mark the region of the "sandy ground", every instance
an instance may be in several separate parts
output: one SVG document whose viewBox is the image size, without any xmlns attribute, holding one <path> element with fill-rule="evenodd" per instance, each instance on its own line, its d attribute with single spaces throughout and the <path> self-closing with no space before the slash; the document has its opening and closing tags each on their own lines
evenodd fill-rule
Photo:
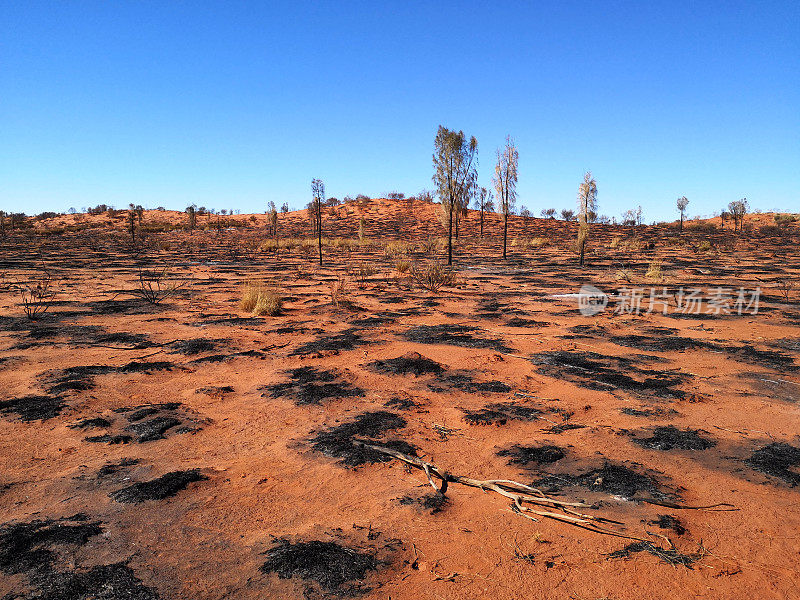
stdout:
<svg viewBox="0 0 800 600">
<path fill-rule="evenodd" d="M 508 260 L 498 259 L 498 218 L 488 219 L 484 241 L 477 237 L 477 215 L 471 211 L 456 251 L 457 284 L 429 293 L 396 269 L 399 259 L 426 264 L 434 255 L 375 242 L 394 233 L 418 243 L 441 232 L 430 205 L 411 207 L 382 200 L 325 217 L 326 234 L 354 237 L 364 215 L 371 247 L 326 247 L 323 267 L 299 249 L 268 253 L 252 251 L 252 240 L 264 240 L 265 215 L 235 215 L 247 228 L 149 234 L 148 243 L 126 241 L 123 218 L 68 216 L 38 224 L 36 233 L 9 233 L 2 241 L 0 292 L 0 597 L 41 598 L 245 599 L 359 596 L 365 598 L 753 598 L 798 598 L 800 421 L 800 288 L 782 291 L 782 281 L 798 281 L 797 224 L 781 238 L 694 229 L 679 238 L 672 229 L 595 226 L 586 269 L 579 269 L 572 246 L 575 225 L 558 221 L 513 219 Z M 558 500 L 585 501 L 584 513 L 613 520 L 603 528 L 652 543 L 617 554 L 634 541 L 546 518 L 524 519 L 498 494 L 451 483 L 443 502 L 434 495 L 423 473 L 392 460 L 373 462 L 325 451 L 325 431 L 409 450 L 450 473 L 480 479 L 508 479 L 535 486 Z M 758 314 L 687 315 L 678 313 L 615 314 L 616 301 L 596 316 L 583 316 L 572 296 L 586 282 L 609 292 L 632 287 L 723 289 L 762 288 Z M 282 315 L 254 317 L 238 308 L 243 282 L 256 277 L 275 283 L 286 299 Z M 43 263 L 51 270 L 58 293 L 51 308 L 36 321 L 26 320 L 18 292 Z M 170 276 L 186 282 L 176 295 L 155 306 L 136 297 L 138 267 L 171 266 Z M 304 212 L 281 215 L 280 234 L 307 235 Z M 377 412 L 385 428 L 336 428 Z M 186 221 L 180 213 L 147 212 L 143 224 Z M 119 490 L 175 472 L 185 473 L 171 490 L 169 478 L 119 494 Z M 331 304 L 331 284 L 346 279 L 345 301 Z M 96 228 L 47 234 L 48 228 L 89 222 Z M 663 279 L 644 276 L 654 259 L 661 261 Z M 402 365 L 425 366 L 429 372 L 403 372 Z M 769 224 L 771 215 L 755 215 L 754 226 Z M 362 564 L 361 573 L 349 580 L 348 570 Z M 152 500 L 135 494 L 155 489 Z M 647 548 L 669 550 L 661 558 Z"/>
</svg>

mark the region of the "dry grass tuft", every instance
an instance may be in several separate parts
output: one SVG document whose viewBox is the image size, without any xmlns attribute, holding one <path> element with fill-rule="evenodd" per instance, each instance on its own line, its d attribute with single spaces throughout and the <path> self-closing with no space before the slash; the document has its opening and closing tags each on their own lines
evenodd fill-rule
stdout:
<svg viewBox="0 0 800 600">
<path fill-rule="evenodd" d="M 645 277 L 650 280 L 656 282 L 660 282 L 664 280 L 664 275 L 662 269 L 662 264 L 660 260 L 655 259 L 649 263 L 647 272 L 645 273 Z"/>
<path fill-rule="evenodd" d="M 348 281 L 346 277 L 340 276 L 330 286 L 331 303 L 338 308 L 346 299 L 348 291 Z"/>
<path fill-rule="evenodd" d="M 242 310 L 251 311 L 253 315 L 260 316 L 275 316 L 281 313 L 283 305 L 283 299 L 275 287 L 271 286 L 259 281 L 249 281 L 244 284 L 241 299 L 239 305 Z"/>
</svg>

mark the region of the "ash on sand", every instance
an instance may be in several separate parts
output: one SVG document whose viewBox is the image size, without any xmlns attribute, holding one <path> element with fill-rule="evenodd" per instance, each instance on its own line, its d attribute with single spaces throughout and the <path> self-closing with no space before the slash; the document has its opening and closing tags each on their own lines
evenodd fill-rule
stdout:
<svg viewBox="0 0 800 600">
<path fill-rule="evenodd" d="M 683 535 L 686 531 L 686 530 L 679 518 L 669 515 L 658 515 L 658 520 L 650 521 L 649 523 L 657 526 L 662 529 L 668 529 L 674 531 L 678 535 Z"/>
<path fill-rule="evenodd" d="M 111 493 L 110 495 L 115 501 L 123 503 L 139 503 L 150 500 L 159 500 L 173 496 L 185 488 L 191 483 L 209 479 L 197 469 L 171 472 L 151 481 L 136 483 Z"/>
<path fill-rule="evenodd" d="M 103 530 L 99 522 L 92 522 L 84 515 L 79 514 L 71 517 L 55 520 L 38 520 L 25 523 L 8 523 L 0 527 L 0 571 L 8 575 L 25 574 L 28 579 L 30 590 L 27 594 L 14 593 L 6 599 L 47 600 L 158 600 L 158 595 L 139 580 L 126 564 L 97 565 L 85 570 L 71 569 L 58 571 L 54 566 L 61 552 L 75 552 L 69 548 L 84 546 L 89 539 L 102 534 Z"/>
<path fill-rule="evenodd" d="M 511 387 L 503 382 L 495 381 L 475 382 L 471 376 L 461 373 L 457 374 L 449 375 L 439 377 L 436 381 L 428 384 L 428 387 L 431 391 L 439 393 L 446 393 L 454 389 L 470 393 L 507 393 L 511 391 Z"/>
<path fill-rule="evenodd" d="M 630 558 L 632 554 L 643 552 L 647 552 L 655 556 L 664 562 L 674 565 L 682 565 L 692 570 L 692 565 L 703 557 L 703 553 L 682 554 L 673 548 L 665 550 L 648 541 L 631 543 L 627 545 L 623 548 L 607 555 L 608 559 Z"/>
<path fill-rule="evenodd" d="M 353 441 L 362 441 L 372 445 L 386 447 L 411 456 L 416 456 L 415 448 L 403 440 L 397 439 L 385 441 L 379 440 L 386 432 L 406 427 L 407 421 L 403 417 L 388 411 L 363 412 L 352 421 L 321 431 L 309 440 L 313 449 L 333 458 L 338 458 L 343 466 L 354 467 L 369 463 L 386 462 L 393 460 L 390 456 L 377 451 L 354 444 Z"/>
<path fill-rule="evenodd" d="M 370 342 L 362 338 L 356 329 L 351 328 L 342 332 L 322 337 L 316 340 L 303 344 L 290 353 L 290 356 L 301 356 L 322 353 L 330 353 L 337 354 L 341 351 L 352 350 L 363 345 L 369 344 Z"/>
<path fill-rule="evenodd" d="M 506 346 L 503 340 L 495 338 L 486 338 L 473 335 L 475 331 L 481 331 L 476 326 L 455 325 L 419 325 L 411 328 L 404 333 L 405 339 L 412 342 L 426 344 L 444 344 L 470 348 L 492 349 L 501 352 L 513 352 L 512 348 Z"/>
<path fill-rule="evenodd" d="M 380 373 L 400 375 L 412 374 L 418 377 L 425 374 L 440 374 L 444 369 L 440 364 L 416 352 L 411 352 L 396 358 L 375 361 L 367 365 L 372 369 Z"/>
<path fill-rule="evenodd" d="M 791 445 L 783 442 L 774 442 L 755 450 L 745 462 L 758 471 L 781 479 L 794 487 L 800 484 L 800 474 L 795 470 L 800 464 L 800 448 Z"/>
<path fill-rule="evenodd" d="M 496 452 L 498 456 L 510 457 L 509 464 L 519 464 L 524 466 L 531 463 L 538 464 L 548 464 L 553 463 L 563 458 L 566 455 L 563 449 L 554 445 L 532 446 L 525 446 L 515 445 L 510 448 Z"/>
<path fill-rule="evenodd" d="M 647 438 L 633 438 L 634 443 L 645 448 L 663 451 L 668 451 L 673 449 L 686 450 L 705 450 L 716 445 L 715 441 L 701 436 L 699 430 L 693 430 L 689 429 L 681 430 L 671 425 L 663 427 L 656 427 L 653 431 L 652 437 Z"/>
<path fill-rule="evenodd" d="M 329 371 L 306 366 L 285 371 L 291 380 L 288 382 L 264 386 L 260 389 L 267 390 L 269 397 L 276 398 L 284 397 L 294 400 L 297 405 L 320 404 L 329 399 L 336 399 L 350 397 L 364 397 L 364 390 L 341 380 L 338 373 L 334 370 Z M 265 392 L 262 397 L 268 396 Z"/>
<path fill-rule="evenodd" d="M 38 420 L 46 420 L 57 416 L 67 406 L 60 396 L 33 395 L 29 395 L 0 402 L 0 410 L 3 414 L 16 413 L 20 420 L 28 422 Z"/>
<path fill-rule="evenodd" d="M 541 415 L 542 411 L 538 409 L 521 405 L 514 402 L 508 402 L 506 403 L 496 403 L 490 404 L 481 409 L 474 411 L 464 409 L 465 414 L 464 419 L 469 425 L 504 425 L 510 420 L 519 420 L 532 421 L 537 419 Z"/>
<path fill-rule="evenodd" d="M 688 381 L 688 376 L 671 372 L 637 368 L 633 359 L 624 357 L 606 356 L 594 352 L 546 351 L 537 354 L 530 359 L 540 374 L 568 381 L 589 389 L 606 390 L 615 388 L 637 393 L 667 398 L 683 398 L 686 393 L 674 387 Z"/>
<path fill-rule="evenodd" d="M 398 500 L 401 505 L 411 506 L 415 505 L 424 510 L 429 510 L 431 514 L 436 514 L 444 510 L 449 504 L 449 499 L 443 494 L 439 492 L 434 492 L 417 497 L 411 496 L 403 496 Z"/>
<path fill-rule="evenodd" d="M 294 543 L 285 539 L 278 539 L 276 545 L 267 552 L 267 561 L 259 568 L 264 574 L 275 573 L 282 579 L 298 578 L 315 583 L 323 590 L 350 597 L 370 590 L 364 587 L 363 583 L 369 572 L 377 570 L 378 562 L 373 555 L 357 551 L 337 543 L 314 540 Z"/>
<path fill-rule="evenodd" d="M 579 487 L 632 501 L 637 499 L 637 495 L 643 492 L 650 498 L 662 500 L 670 499 L 673 495 L 663 491 L 655 480 L 649 476 L 637 472 L 622 465 L 618 465 L 606 462 L 602 467 L 579 475 L 563 474 L 553 474 L 547 475 L 535 482 L 535 487 L 546 488 L 551 492 L 557 492 L 566 487 Z"/>
</svg>

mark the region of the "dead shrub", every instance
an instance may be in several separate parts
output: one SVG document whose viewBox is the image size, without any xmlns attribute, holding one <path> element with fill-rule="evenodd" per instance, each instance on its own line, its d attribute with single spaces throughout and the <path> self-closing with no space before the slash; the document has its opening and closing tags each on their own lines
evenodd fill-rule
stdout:
<svg viewBox="0 0 800 600">
<path fill-rule="evenodd" d="M 21 297 L 24 311 L 28 319 L 35 320 L 45 313 L 50 307 L 55 296 L 55 291 L 53 288 L 52 276 L 45 268 L 40 273 L 34 276 L 22 285 Z"/>
<path fill-rule="evenodd" d="M 434 262 L 422 267 L 415 265 L 411 267 L 411 276 L 413 281 L 422 288 L 432 292 L 437 292 L 445 285 L 451 286 L 455 284 L 456 278 L 453 272 L 437 262 Z"/>
<path fill-rule="evenodd" d="M 165 266 L 161 268 L 149 269 L 139 269 L 138 287 L 131 291 L 132 294 L 141 298 L 150 304 L 157 305 L 178 293 L 188 283 L 187 279 L 179 280 L 171 276 L 171 272 L 169 266 Z"/>
</svg>

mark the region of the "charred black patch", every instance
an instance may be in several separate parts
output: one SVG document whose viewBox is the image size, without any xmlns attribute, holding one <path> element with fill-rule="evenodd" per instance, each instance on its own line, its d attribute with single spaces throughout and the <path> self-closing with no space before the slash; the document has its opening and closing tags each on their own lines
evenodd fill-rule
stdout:
<svg viewBox="0 0 800 600">
<path fill-rule="evenodd" d="M 737 375 L 741 378 L 748 380 L 751 386 L 756 393 L 767 397 L 771 400 L 779 400 L 793 403 L 800 402 L 800 384 L 794 382 L 789 380 L 763 373 L 755 372 L 744 372 Z"/>
<path fill-rule="evenodd" d="M 397 439 L 386 441 L 379 440 L 387 432 L 405 427 L 407 423 L 406 419 L 394 413 L 386 411 L 364 412 L 352 421 L 321 431 L 309 440 L 315 450 L 333 458 L 338 458 L 342 465 L 354 467 L 369 463 L 386 462 L 393 460 L 389 455 L 353 443 L 359 441 L 396 450 L 405 454 L 416 456 L 415 448 L 404 441 Z"/>
<path fill-rule="evenodd" d="M 493 381 L 477 382 L 473 380 L 471 376 L 464 374 L 453 374 L 440 377 L 434 382 L 428 383 L 428 388 L 432 391 L 439 393 L 446 393 L 454 388 L 468 393 L 506 393 L 511 391 L 511 387 L 504 383 L 499 381 Z"/>
<path fill-rule="evenodd" d="M 3 525 L 0 529 L 0 568 L 4 573 L 11 574 L 42 570 L 48 571 L 56 557 L 53 546 L 75 545 L 82 546 L 92 537 L 103 533 L 99 522 L 89 522 L 85 516 L 80 514 L 68 518 L 46 521 L 38 520 L 26 523 L 15 523 Z"/>
<path fill-rule="evenodd" d="M 774 341 L 770 343 L 771 346 L 777 348 L 796 352 L 800 352 L 800 338 L 781 338 Z"/>
<path fill-rule="evenodd" d="M 255 326 L 264 324 L 264 320 L 257 317 L 248 317 L 231 316 L 227 317 L 205 318 L 199 325 L 215 325 L 238 326 Z"/>
<path fill-rule="evenodd" d="M 794 362 L 793 357 L 782 352 L 771 350 L 761 350 L 757 349 L 751 345 L 747 344 L 740 347 L 730 346 L 724 348 L 734 360 L 765 367 L 770 369 L 784 372 L 797 371 L 798 367 Z"/>
<path fill-rule="evenodd" d="M 96 417 L 92 418 L 86 418 L 81 420 L 74 424 L 69 426 L 71 428 L 78 429 L 101 428 L 106 428 L 111 426 L 111 422 L 103 417 Z"/>
<path fill-rule="evenodd" d="M 404 496 L 399 499 L 399 504 L 407 506 L 416 506 L 421 509 L 430 511 L 430 514 L 436 514 L 444 510 L 449 503 L 448 499 L 445 495 L 438 492 L 434 492 L 417 497 L 411 496 Z"/>
<path fill-rule="evenodd" d="M 634 500 L 638 494 L 644 492 L 649 497 L 659 499 L 667 499 L 670 495 L 660 489 L 659 485 L 652 477 L 637 472 L 624 466 L 606 462 L 602 467 L 579 475 L 561 474 L 550 474 L 535 482 L 537 487 L 547 488 L 554 493 L 564 487 L 580 487 L 629 500 Z"/>
<path fill-rule="evenodd" d="M 216 363 L 221 362 L 225 362 L 230 360 L 234 360 L 238 358 L 259 358 L 263 359 L 266 355 L 264 353 L 257 350 L 248 350 L 226 354 L 216 354 L 204 356 L 193 360 L 188 364 L 199 364 L 211 362 Z"/>
<path fill-rule="evenodd" d="M 403 334 L 406 340 L 417 343 L 428 344 L 442 344 L 473 348 L 491 349 L 501 352 L 510 352 L 514 350 L 505 345 L 504 341 L 496 338 L 485 338 L 473 335 L 473 332 L 480 331 L 478 327 L 452 324 L 454 325 L 419 325 L 411 328 Z"/>
<path fill-rule="evenodd" d="M 524 466 L 531 463 L 536 464 L 549 464 L 557 461 L 561 459 L 565 456 L 564 450 L 557 446 L 552 445 L 532 446 L 525 446 L 515 445 L 510 448 L 496 452 L 498 456 L 510 457 L 509 464 L 519 464 Z"/>
<path fill-rule="evenodd" d="M 173 496 L 185 488 L 191 483 L 209 479 L 197 469 L 170 472 L 154 480 L 136 483 L 111 493 L 110 497 L 120 503 L 139 503 L 151 500 L 159 500 Z"/>
<path fill-rule="evenodd" d="M 97 471 L 96 476 L 99 479 L 105 478 L 115 474 L 122 470 L 126 469 L 128 467 L 133 466 L 139 463 L 139 459 L 133 459 L 125 458 L 118 462 L 114 463 L 108 463 L 104 465 Z"/>
<path fill-rule="evenodd" d="M 58 396 L 34 395 L 29 395 L 0 402 L 0 412 L 5 414 L 16 413 L 21 421 L 47 420 L 56 416 L 64 409 L 66 405 L 62 398 Z"/>
<path fill-rule="evenodd" d="M 329 399 L 335 399 L 349 397 L 360 397 L 364 395 L 363 390 L 339 379 L 339 374 L 335 371 L 329 371 L 308 367 L 300 367 L 286 372 L 291 381 L 284 383 L 269 385 L 262 388 L 268 391 L 270 397 L 275 398 L 283 397 L 293 399 L 297 405 L 319 404 Z M 262 397 L 268 395 L 263 393 Z"/>
<path fill-rule="evenodd" d="M 633 439 L 634 443 L 645 448 L 656 450 L 666 451 L 674 449 L 685 450 L 705 450 L 716 445 L 715 441 L 701 436 L 699 430 L 683 429 L 679 429 L 671 425 L 668 426 L 655 428 L 651 437 L 647 438 L 637 438 Z"/>
<path fill-rule="evenodd" d="M 159 597 L 155 591 L 145 586 L 135 575 L 132 569 L 123 563 L 94 566 L 87 571 L 73 571 L 55 574 L 44 581 L 40 587 L 41 594 L 36 596 L 34 600 L 82 600 L 86 599 L 111 600 L 158 600 Z"/>
<path fill-rule="evenodd" d="M 687 376 L 673 372 L 639 369 L 635 361 L 629 358 L 606 356 L 593 352 L 548 351 L 537 354 L 531 360 L 540 374 L 569 381 L 586 388 L 599 390 L 618 389 L 669 398 L 681 398 L 685 396 L 685 392 L 673 388 L 687 380 Z M 639 378 L 634 378 L 629 373 Z"/>
<path fill-rule="evenodd" d="M 84 306 L 89 309 L 95 314 L 100 315 L 123 314 L 144 314 L 158 309 L 158 307 L 147 303 L 138 299 L 129 299 L 115 300 L 104 300 L 88 302 L 84 303 Z"/>
<path fill-rule="evenodd" d="M 264 574 L 275 573 L 282 579 L 296 578 L 314 582 L 327 592 L 337 592 L 352 596 L 369 590 L 363 588 L 363 582 L 369 572 L 377 570 L 378 562 L 373 555 L 360 552 L 333 542 L 315 541 L 293 543 L 285 539 L 280 539 L 277 544 L 267 552 L 267 561 L 259 568 Z"/>
<path fill-rule="evenodd" d="M 686 529 L 678 518 L 671 515 L 658 515 L 657 519 L 653 521 L 650 521 L 650 524 L 657 526 L 662 529 L 666 529 L 674 531 L 678 535 L 683 535 L 686 531 Z"/>
<path fill-rule="evenodd" d="M 673 351 L 681 351 L 709 347 L 706 343 L 692 338 L 670 335 L 664 336 L 663 334 L 656 336 L 635 335 L 615 336 L 611 337 L 610 341 L 618 345 L 646 351 L 656 351 L 660 352 Z"/>
<path fill-rule="evenodd" d="M 409 410 L 413 408 L 418 408 L 420 405 L 416 402 L 408 398 L 394 397 L 387 401 L 383 406 L 390 408 L 395 408 L 401 410 Z"/>
<path fill-rule="evenodd" d="M 754 451 L 749 459 L 744 461 L 754 469 L 771 476 L 779 478 L 794 487 L 800 483 L 800 474 L 795 470 L 800 464 L 800 448 L 791 445 L 783 442 L 773 442 Z"/>
<path fill-rule="evenodd" d="M 90 365 L 88 366 L 77 366 L 45 373 L 44 378 L 45 389 L 51 394 L 58 394 L 66 392 L 73 392 L 89 390 L 95 388 L 94 377 L 96 376 L 114 372 L 115 368 L 110 366 L 96 365 Z"/>
<path fill-rule="evenodd" d="M 166 438 L 166 433 L 172 430 L 178 433 L 182 433 L 198 430 L 195 421 L 182 410 L 182 405 L 178 402 L 167 402 L 139 406 L 118 408 L 113 411 L 124 416 L 129 425 L 124 429 L 134 433 L 139 443 L 147 442 Z"/>
<path fill-rule="evenodd" d="M 159 370 L 170 370 L 175 367 L 174 363 L 167 361 L 152 361 L 148 362 L 136 361 L 132 361 L 117 369 L 121 373 L 140 373 Z"/>
<path fill-rule="evenodd" d="M 298 356 L 321 353 L 336 353 L 343 351 L 352 350 L 363 345 L 369 344 L 370 342 L 362 338 L 356 329 L 349 329 L 342 332 L 325 336 L 313 341 L 301 345 L 292 352 L 289 356 Z"/>
<path fill-rule="evenodd" d="M 543 433 L 548 434 L 552 434 L 556 435 L 561 434 L 567 431 L 584 428 L 587 426 L 581 424 L 564 422 L 566 423 L 562 423 L 556 424 L 543 431 Z"/>
<path fill-rule="evenodd" d="M 165 439 L 165 434 L 168 430 L 181 424 L 181 420 L 170 416 L 159 416 L 152 419 L 130 425 L 129 429 L 136 434 L 140 443 L 150 441 L 161 439 Z"/>
<path fill-rule="evenodd" d="M 125 434 L 102 434 L 104 435 L 86 437 L 85 441 L 92 443 L 106 443 L 112 445 L 128 443 L 133 440 L 133 436 Z"/>
<path fill-rule="evenodd" d="M 576 325 L 568 328 L 568 331 L 581 337 L 606 337 L 607 331 L 603 326 L 597 325 L 582 324 L 580 325 Z"/>
<path fill-rule="evenodd" d="M 464 420 L 471 425 L 504 425 L 510 420 L 519 420 L 532 421 L 538 419 L 542 412 L 541 410 L 531 407 L 524 406 L 513 402 L 506 403 L 494 403 L 476 411 L 464 410 L 465 413 Z"/>
<path fill-rule="evenodd" d="M 662 418 L 672 416 L 679 414 L 675 409 L 665 409 L 660 407 L 654 408 L 646 408 L 640 409 L 629 407 L 625 407 L 619 410 L 621 413 L 632 416 Z"/>
<path fill-rule="evenodd" d="M 221 397 L 229 393 L 233 393 L 235 390 L 233 386 L 208 386 L 206 387 L 199 388 L 195 390 L 197 393 L 201 393 L 216 397 Z"/>
<path fill-rule="evenodd" d="M 542 321 L 537 321 L 533 319 L 524 318 L 515 316 L 506 320 L 506 325 L 512 327 L 545 327 L 550 325 L 550 323 Z"/>
<path fill-rule="evenodd" d="M 377 327 L 394 323 L 397 319 L 390 314 L 380 314 L 375 316 L 364 317 L 351 321 L 350 324 L 355 327 L 364 328 L 368 328 Z"/>
<path fill-rule="evenodd" d="M 100 523 L 89 521 L 87 517 L 79 514 L 65 519 L 5 524 L 0 529 L 0 571 L 9 574 L 25 574 L 34 592 L 26 597 L 37 600 L 158 600 L 158 595 L 142 583 L 128 566 L 122 564 L 98 565 L 86 570 L 56 570 L 55 565 L 60 549 L 83 546 L 92 538 L 104 533 Z M 22 598 L 20 594 L 11 594 L 7 599 Z"/>
<path fill-rule="evenodd" d="M 401 375 L 412 374 L 418 377 L 425 374 L 440 374 L 444 369 L 442 365 L 416 352 L 411 352 L 399 357 L 371 362 L 368 366 L 377 372 L 389 374 L 397 374 Z"/>
<path fill-rule="evenodd" d="M 637 542 L 626 545 L 623 549 L 613 552 L 606 556 L 610 559 L 628 559 L 633 554 L 641 552 L 647 552 L 655 556 L 664 562 L 674 565 L 682 565 L 692 570 L 692 565 L 703 557 L 701 553 L 682 554 L 673 548 L 665 550 L 648 541 Z"/>
</svg>

